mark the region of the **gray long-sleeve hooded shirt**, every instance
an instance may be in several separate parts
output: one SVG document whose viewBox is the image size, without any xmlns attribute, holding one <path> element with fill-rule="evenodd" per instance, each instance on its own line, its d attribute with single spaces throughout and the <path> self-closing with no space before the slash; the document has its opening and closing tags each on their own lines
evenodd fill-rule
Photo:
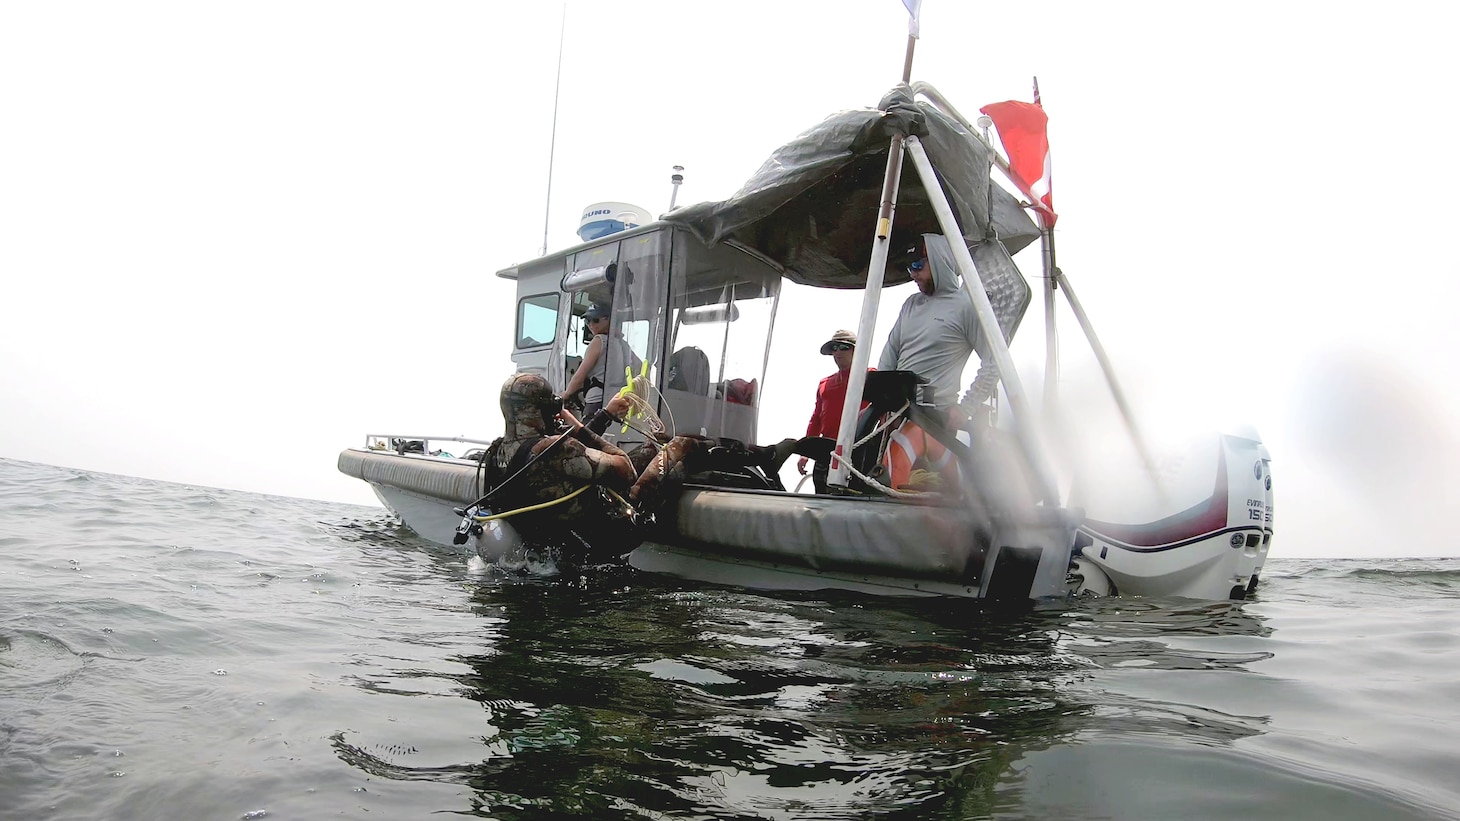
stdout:
<svg viewBox="0 0 1460 821">
<path fill-rule="evenodd" d="M 971 354 L 978 351 L 983 364 L 965 399 L 972 402 L 980 402 L 990 394 L 997 379 L 997 371 L 991 358 L 986 355 L 976 312 L 969 297 L 963 290 L 948 240 L 941 234 L 923 234 L 929 262 L 933 275 L 933 293 L 924 295 L 920 290 L 906 299 L 894 324 L 877 366 L 878 371 L 901 370 L 915 372 L 934 386 L 934 403 L 940 410 L 958 403 L 962 375 Z"/>
</svg>

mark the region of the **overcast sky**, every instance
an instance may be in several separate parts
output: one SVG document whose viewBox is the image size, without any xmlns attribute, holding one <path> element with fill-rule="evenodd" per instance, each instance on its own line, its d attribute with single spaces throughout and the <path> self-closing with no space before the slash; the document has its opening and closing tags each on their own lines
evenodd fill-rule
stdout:
<svg viewBox="0 0 1460 821">
<path fill-rule="evenodd" d="M 900 77 L 907 16 L 899 0 L 568 3 L 550 209 L 545 209 L 561 13 L 560 3 L 176 2 L 0 4 L 0 109 L 6 113 L 0 164 L 0 457 L 290 496 L 375 504 L 365 484 L 336 473 L 336 454 L 372 433 L 499 435 L 496 390 L 509 371 L 512 286 L 493 272 L 537 255 L 547 218 L 550 247 L 569 246 L 583 205 L 613 199 L 665 211 L 672 164 L 686 166 L 680 204 L 728 197 L 777 146 L 836 110 L 873 105 Z M 1278 556 L 1460 555 L 1444 520 L 1460 501 L 1457 264 L 1448 243 L 1457 219 L 1455 11 L 1443 3 L 996 3 L 926 0 L 913 76 L 938 86 L 967 115 L 994 100 L 1027 99 L 1037 74 L 1050 120 L 1059 257 L 1147 424 L 1159 433 L 1246 421 L 1259 431 L 1274 457 Z M 833 367 L 815 348 L 837 328 L 857 325 L 857 295 L 787 288 L 765 395 L 763 441 L 803 432 L 816 381 Z M 1109 409 L 1069 313 L 1059 318 L 1068 414 L 1102 420 Z M 1014 348 L 1026 381 L 1038 385 L 1043 341 L 1037 302 Z M 909 285 L 888 291 L 873 358 Z M 1038 254 L 1024 253 L 1019 264 L 1037 277 Z"/>
</svg>

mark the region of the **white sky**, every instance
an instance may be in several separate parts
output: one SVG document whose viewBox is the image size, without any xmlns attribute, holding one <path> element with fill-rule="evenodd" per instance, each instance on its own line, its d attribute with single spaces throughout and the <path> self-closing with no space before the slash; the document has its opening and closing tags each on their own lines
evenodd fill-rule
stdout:
<svg viewBox="0 0 1460 821">
<path fill-rule="evenodd" d="M 365 485 L 335 472 L 336 453 L 371 433 L 498 435 L 497 387 L 508 373 L 512 287 L 493 272 L 534 256 L 542 242 L 560 3 L 174 2 L 0 4 L 0 134 L 0 456 L 271 494 L 375 504 Z M 1148 426 L 1178 431 L 1238 420 L 1255 424 L 1275 459 L 1278 556 L 1460 555 L 1444 516 L 1460 502 L 1455 258 L 1446 242 L 1457 221 L 1453 34 L 1458 15 L 1445 3 L 997 3 L 927 0 L 913 77 L 933 82 L 967 114 L 998 99 L 1026 99 L 1037 74 L 1050 120 L 1059 256 Z M 668 206 L 670 165 L 686 166 L 680 204 L 728 197 L 774 148 L 838 109 L 873 105 L 900 76 L 907 16 L 898 0 L 588 3 L 568 2 L 548 244 L 569 246 L 582 206 L 599 200 L 632 201 L 658 215 Z M 777 357 L 767 378 L 762 442 L 803 432 L 816 382 L 832 365 L 814 349 L 837 328 L 856 326 L 858 295 L 791 288 L 783 295 Z M 1076 418 L 1104 419 L 1108 409 L 1072 317 L 1061 314 L 1065 387 Z M 1014 349 L 1030 386 L 1040 383 L 1042 318 L 1036 301 Z M 909 290 L 886 291 L 889 318 Z M 1036 254 L 1020 255 L 1025 274 L 1038 274 Z M 874 360 L 891 321 L 878 324 Z"/>
</svg>

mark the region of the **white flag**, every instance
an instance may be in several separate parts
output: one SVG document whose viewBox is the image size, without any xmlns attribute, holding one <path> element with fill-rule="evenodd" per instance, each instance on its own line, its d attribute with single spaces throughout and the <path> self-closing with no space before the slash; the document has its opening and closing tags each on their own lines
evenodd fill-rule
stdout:
<svg viewBox="0 0 1460 821">
<path fill-rule="evenodd" d="M 908 30 L 909 35 L 914 38 L 919 38 L 920 32 L 919 18 L 920 12 L 920 8 L 922 0 L 902 0 L 910 15 Z"/>
</svg>

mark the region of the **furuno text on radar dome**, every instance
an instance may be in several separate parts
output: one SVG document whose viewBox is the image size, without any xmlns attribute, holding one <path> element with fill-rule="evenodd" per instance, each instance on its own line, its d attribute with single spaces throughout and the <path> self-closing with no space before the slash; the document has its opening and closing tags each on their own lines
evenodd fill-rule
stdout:
<svg viewBox="0 0 1460 821">
<path fill-rule="evenodd" d="M 598 202 L 586 206 L 580 218 L 580 226 L 577 232 L 581 240 L 586 242 L 648 223 L 653 219 L 645 209 L 628 203 L 618 202 Z"/>
</svg>

